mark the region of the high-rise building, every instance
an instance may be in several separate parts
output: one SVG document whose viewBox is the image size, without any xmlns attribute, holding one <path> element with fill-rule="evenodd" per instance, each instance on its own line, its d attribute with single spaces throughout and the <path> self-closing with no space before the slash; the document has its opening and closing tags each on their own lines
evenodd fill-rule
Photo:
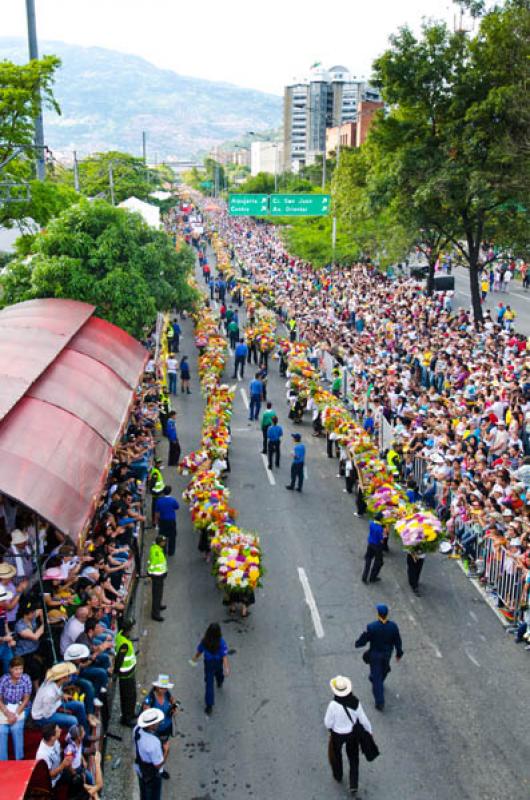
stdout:
<svg viewBox="0 0 530 800">
<path fill-rule="evenodd" d="M 323 155 L 326 149 L 326 129 L 346 123 L 356 122 L 359 105 L 362 101 L 381 101 L 378 91 L 362 80 L 353 77 L 345 67 L 338 65 L 326 70 L 319 64 L 311 68 L 309 77 L 286 86 L 284 93 L 284 169 L 290 171 L 298 171 L 300 166 L 313 163 L 316 155 Z"/>
<path fill-rule="evenodd" d="M 281 174 L 284 160 L 283 155 L 283 142 L 257 141 L 252 143 L 250 151 L 251 157 L 250 161 L 251 175 L 254 176 L 261 172 L 265 172 L 275 175 Z"/>
</svg>

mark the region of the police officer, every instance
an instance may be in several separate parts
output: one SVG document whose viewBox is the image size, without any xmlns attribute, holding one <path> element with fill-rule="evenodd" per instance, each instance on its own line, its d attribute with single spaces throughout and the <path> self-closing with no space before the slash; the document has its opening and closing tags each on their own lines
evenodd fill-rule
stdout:
<svg viewBox="0 0 530 800">
<path fill-rule="evenodd" d="M 166 543 L 166 537 L 159 535 L 151 545 L 147 565 L 147 574 L 151 577 L 152 595 L 152 609 L 151 616 L 153 620 L 160 622 L 165 621 L 161 615 L 161 611 L 166 609 L 166 605 L 162 605 L 164 584 L 167 573 L 167 560 L 164 552 Z"/>
<path fill-rule="evenodd" d="M 115 651 L 114 674 L 118 676 L 121 711 L 121 724 L 128 727 L 134 727 L 134 721 L 137 695 L 136 694 L 136 655 L 132 641 L 129 637 L 136 621 L 130 619 L 124 620 L 115 638 Z"/>
<path fill-rule="evenodd" d="M 355 647 L 359 648 L 369 644 L 369 649 L 363 656 L 363 660 L 370 665 L 370 679 L 374 696 L 376 709 L 382 711 L 384 707 L 384 681 L 390 670 L 390 662 L 393 650 L 396 649 L 396 661 L 400 660 L 403 655 L 402 642 L 398 626 L 388 619 L 388 606 L 379 603 L 376 607 L 378 614 L 377 620 L 369 624 L 365 630 L 355 643 Z"/>
<path fill-rule="evenodd" d="M 280 465 L 280 453 L 281 439 L 283 435 L 283 429 L 278 423 L 278 416 L 272 416 L 272 423 L 268 428 L 267 432 L 268 452 L 268 469 L 272 471 L 273 461 L 273 455 L 275 458 L 275 465 L 278 469 Z"/>
<path fill-rule="evenodd" d="M 140 800 L 160 800 L 162 788 L 163 767 L 166 760 L 169 748 L 169 740 L 163 744 L 156 734 L 157 727 L 164 720 L 164 713 L 160 709 L 150 708 L 142 712 L 134 729 L 133 736 L 135 751 L 135 770 L 139 780 Z"/>
<path fill-rule="evenodd" d="M 297 433 L 291 435 L 294 441 L 293 458 L 291 466 L 291 483 L 284 488 L 290 490 L 294 490 L 296 481 L 298 482 L 297 491 L 301 493 L 304 479 L 305 447 L 301 442 L 301 435 Z"/>
<path fill-rule="evenodd" d="M 288 322 L 288 327 L 290 336 L 290 340 L 291 342 L 295 342 L 296 341 L 297 333 L 297 324 L 295 319 L 291 318 Z"/>
<path fill-rule="evenodd" d="M 151 511 L 151 525 L 154 526 L 155 514 L 155 507 L 157 498 L 161 496 L 165 486 L 165 482 L 161 471 L 162 459 L 160 458 L 155 458 L 153 467 L 152 467 L 149 478 L 149 484 L 152 496 Z"/>
<path fill-rule="evenodd" d="M 363 583 L 380 581 L 378 576 L 383 564 L 383 553 L 384 529 L 381 523 L 383 516 L 380 511 L 370 523 L 367 544 L 367 549 L 365 555 L 365 565 L 362 577 Z"/>
</svg>

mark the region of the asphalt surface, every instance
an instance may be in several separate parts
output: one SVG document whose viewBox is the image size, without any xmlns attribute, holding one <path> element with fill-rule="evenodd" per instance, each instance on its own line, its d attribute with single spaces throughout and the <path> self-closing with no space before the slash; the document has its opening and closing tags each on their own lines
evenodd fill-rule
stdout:
<svg viewBox="0 0 530 800">
<path fill-rule="evenodd" d="M 494 312 L 500 302 L 509 306 L 516 311 L 515 329 L 526 336 L 530 336 L 530 290 L 523 290 L 521 281 L 512 279 L 509 293 L 495 292 L 489 293 L 484 306 Z M 459 306 L 466 308 L 471 308 L 471 297 L 469 285 L 469 274 L 466 268 L 458 267 L 453 272 L 455 279 L 456 300 Z M 493 318 L 496 322 L 496 314 L 492 313 Z"/>
<path fill-rule="evenodd" d="M 242 526 L 260 533 L 267 573 L 247 621 L 228 616 L 209 570 L 197 550 L 198 536 L 182 503 L 176 556 L 172 559 L 165 591 L 165 623 L 149 620 L 149 585 L 140 593 L 138 615 L 141 650 L 138 678 L 145 690 L 159 672 L 171 674 L 183 706 L 167 766 L 172 778 L 163 784 L 163 797 L 183 800 L 256 799 L 322 800 L 347 797 L 347 785 L 334 783 L 327 762 L 327 735 L 322 719 L 331 695 L 327 681 L 336 674 L 348 675 L 371 721 L 382 756 L 370 765 L 361 756 L 359 796 L 365 800 L 502 800 L 526 800 L 530 795 L 530 750 L 525 699 L 530 690 L 529 654 L 516 645 L 455 563 L 439 555 L 428 556 L 422 577 L 422 596 L 413 596 L 406 582 L 405 558 L 394 540 L 377 585 L 365 586 L 360 582 L 368 523 L 353 516 L 353 502 L 336 476 L 338 461 L 327 458 L 323 441 L 312 438 L 309 420 L 294 428 L 287 418 L 286 389 L 274 360 L 270 368 L 269 393 L 284 429 L 281 466 L 270 481 L 261 456 L 261 434 L 256 423 L 249 424 L 242 389 L 248 393 L 249 369 L 237 390 L 232 421 L 231 472 L 227 483 Z M 386 706 L 383 715 L 374 709 L 366 667 L 352 643 L 375 616 L 374 603 L 387 602 L 402 633 L 405 655 L 386 681 Z M 193 669 L 187 663 L 209 622 L 219 621 L 231 649 L 232 674 L 218 693 L 212 717 L 204 715 L 202 664 Z M 188 352 L 192 365 L 192 395 L 176 397 L 177 424 L 184 454 L 197 447 L 203 406 L 199 391 L 191 322 L 185 322 L 181 353 Z M 301 432 L 307 448 L 307 475 L 302 494 L 287 491 L 293 430 Z M 111 773 L 111 786 L 121 774 L 121 793 L 108 789 L 107 796 L 138 795 L 132 776 L 130 750 L 122 747 L 121 770 Z M 319 613 L 323 635 L 318 637 L 298 572 L 304 570 Z M 164 473 L 179 497 L 187 481 L 167 466 Z"/>
</svg>

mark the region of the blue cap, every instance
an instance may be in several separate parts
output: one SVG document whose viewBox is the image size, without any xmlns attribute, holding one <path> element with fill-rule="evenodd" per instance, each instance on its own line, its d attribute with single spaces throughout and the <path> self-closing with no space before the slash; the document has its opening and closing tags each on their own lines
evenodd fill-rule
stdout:
<svg viewBox="0 0 530 800">
<path fill-rule="evenodd" d="M 388 609 L 387 605 L 383 604 L 376 604 L 376 609 L 379 615 L 384 617 L 388 615 Z"/>
</svg>

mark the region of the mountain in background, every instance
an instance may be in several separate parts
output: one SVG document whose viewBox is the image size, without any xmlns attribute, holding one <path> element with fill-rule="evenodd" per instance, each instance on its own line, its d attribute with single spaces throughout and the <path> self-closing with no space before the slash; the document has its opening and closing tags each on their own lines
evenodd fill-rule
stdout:
<svg viewBox="0 0 530 800">
<path fill-rule="evenodd" d="M 156 153 L 159 161 L 169 157 L 192 158 L 228 140 L 239 140 L 250 130 L 260 131 L 277 127 L 281 124 L 282 97 L 229 84 L 183 76 L 169 70 L 160 69 L 139 57 L 97 47 L 88 48 L 57 42 L 39 42 L 39 53 L 57 55 L 63 64 L 58 72 L 54 92 L 63 112 L 61 116 L 47 112 L 45 116 L 45 142 L 57 156 L 71 156 L 71 151 L 76 150 L 79 158 L 93 152 L 117 149 L 140 155 L 142 150 L 142 131 L 147 131 L 148 159 L 152 162 Z M 24 39 L 0 37 L 0 58 L 20 63 L 27 61 L 27 45 Z"/>
</svg>

